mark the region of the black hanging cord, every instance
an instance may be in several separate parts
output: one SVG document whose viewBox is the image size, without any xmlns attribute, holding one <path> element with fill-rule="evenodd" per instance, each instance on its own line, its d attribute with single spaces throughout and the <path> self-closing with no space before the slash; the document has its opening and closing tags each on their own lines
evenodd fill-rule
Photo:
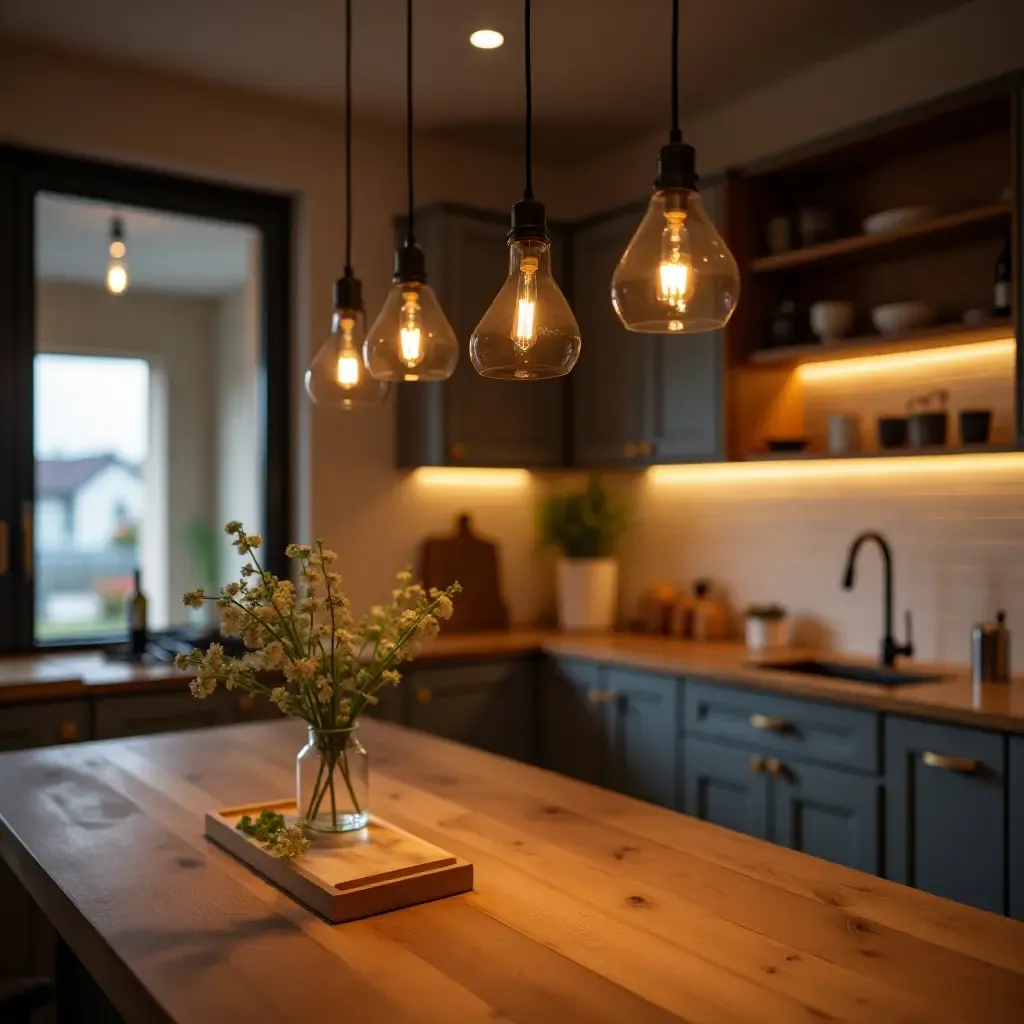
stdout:
<svg viewBox="0 0 1024 1024">
<path fill-rule="evenodd" d="M 679 0 L 673 0 L 671 57 L 672 65 L 671 69 L 672 91 L 672 125 L 670 133 L 670 142 L 677 143 L 683 141 L 679 125 L 679 61 L 678 48 L 679 26 Z"/>
<path fill-rule="evenodd" d="M 523 194 L 523 200 L 533 200 L 532 159 L 532 77 L 531 54 L 531 0 L 525 0 L 524 31 L 525 35 L 524 42 L 526 99 L 525 104 L 525 186 Z"/>
<path fill-rule="evenodd" d="M 413 145 L 413 27 L 412 0 L 407 0 L 407 11 L 406 26 L 407 30 L 406 49 L 406 65 L 407 139 L 408 216 L 406 246 L 415 246 L 414 210 Z"/>
<path fill-rule="evenodd" d="M 352 31 L 351 0 L 346 0 L 345 83 L 345 204 L 346 208 L 345 245 L 345 266 L 344 273 L 346 277 L 353 277 L 353 270 L 351 264 L 352 224 L 352 207 L 351 196 L 352 184 L 351 161 L 351 77 Z"/>
</svg>

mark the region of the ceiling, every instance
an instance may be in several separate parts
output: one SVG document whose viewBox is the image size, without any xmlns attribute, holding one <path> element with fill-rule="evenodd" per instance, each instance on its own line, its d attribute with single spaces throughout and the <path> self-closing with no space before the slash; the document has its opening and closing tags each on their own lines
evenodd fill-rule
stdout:
<svg viewBox="0 0 1024 1024">
<path fill-rule="evenodd" d="M 245 282 L 249 264 L 249 246 L 258 240 L 258 233 L 252 228 L 131 207 L 114 207 L 107 203 L 62 195 L 42 194 L 36 199 L 36 272 L 38 279 L 66 281 L 103 287 L 109 257 L 108 250 L 111 218 L 116 214 L 124 220 L 127 264 L 130 288 L 177 294 L 213 296 L 234 290 Z"/>
<path fill-rule="evenodd" d="M 0 31 L 44 40 L 67 47 L 265 92 L 339 106 L 343 92 L 344 0 L 19 0 L 0 0 Z M 607 132 L 638 133 L 668 120 L 670 0 L 537 0 L 533 6 L 535 109 L 538 151 L 542 157 L 566 159 L 607 143 Z M 952 0 L 681 0 L 680 91 L 684 114 L 709 107 L 956 5 Z M 489 145 L 518 149 L 522 105 L 521 0 L 416 0 L 416 116 L 421 127 Z M 354 104 L 359 116 L 400 123 L 404 109 L 404 0 L 353 0 Z M 471 48 L 467 36 L 478 27 L 498 28 L 506 35 L 506 46 L 490 52 Z"/>
</svg>

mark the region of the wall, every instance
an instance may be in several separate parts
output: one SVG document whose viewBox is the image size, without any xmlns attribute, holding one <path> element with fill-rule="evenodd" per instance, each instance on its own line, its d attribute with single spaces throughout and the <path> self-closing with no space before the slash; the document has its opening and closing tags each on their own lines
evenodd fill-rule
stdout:
<svg viewBox="0 0 1024 1024">
<path fill-rule="evenodd" d="M 215 513 L 212 504 L 213 454 L 208 438 L 215 428 L 214 383 L 210 375 L 198 373 L 215 342 L 216 303 L 209 299 L 154 294 L 132 289 L 115 299 L 101 287 L 45 280 L 38 285 L 37 351 L 73 354 L 142 357 L 150 364 L 150 427 L 147 458 L 143 473 L 147 499 L 141 530 L 142 560 L 153 626 L 184 621 L 186 617 L 178 595 L 195 585 L 191 561 L 183 542 L 184 525 L 197 515 L 209 519 Z"/>
<path fill-rule="evenodd" d="M 341 121 L 337 113 L 16 42 L 0 41 L 0 96 L 17 96 L 17 103 L 0 103 L 0 138 L 26 145 L 107 159 L 287 193 L 296 198 L 294 421 L 296 540 L 320 536 L 339 550 L 351 597 L 357 608 L 387 594 L 389 570 L 414 560 L 419 538 L 463 507 L 477 508 L 480 529 L 500 537 L 508 566 L 530 559 L 534 542 L 534 515 L 520 503 L 513 513 L 488 502 L 477 504 L 477 492 L 459 482 L 433 490 L 428 512 L 409 504 L 410 488 L 393 468 L 394 412 L 390 404 L 355 416 L 311 408 L 301 391 L 304 368 L 329 331 L 332 284 L 343 268 L 343 158 Z M 404 203 L 404 133 L 356 125 L 354 140 L 354 265 L 363 282 L 367 309 L 381 305 L 392 271 L 393 217 Z M 417 199 L 423 203 L 450 198 L 492 209 L 507 209 L 521 192 L 521 162 L 517 156 L 496 156 L 426 139 L 417 148 Z M 515 619 L 531 618 L 535 613 L 535 592 L 518 573 L 508 583 L 508 597 Z M 537 167 L 537 188 L 543 192 L 550 182 L 544 168 Z"/>
</svg>

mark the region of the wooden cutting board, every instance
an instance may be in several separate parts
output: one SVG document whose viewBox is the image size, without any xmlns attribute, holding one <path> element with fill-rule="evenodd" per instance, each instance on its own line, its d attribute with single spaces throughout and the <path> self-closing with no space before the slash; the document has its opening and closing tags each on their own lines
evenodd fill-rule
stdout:
<svg viewBox="0 0 1024 1024">
<path fill-rule="evenodd" d="M 444 633 L 508 629 L 509 624 L 507 608 L 501 595 L 498 549 L 496 544 L 474 533 L 469 515 L 463 514 L 457 517 L 454 533 L 448 536 L 426 538 L 421 544 L 420 573 L 424 586 L 442 589 L 457 581 L 464 590 L 456 597 L 454 615 L 443 625 Z"/>
</svg>

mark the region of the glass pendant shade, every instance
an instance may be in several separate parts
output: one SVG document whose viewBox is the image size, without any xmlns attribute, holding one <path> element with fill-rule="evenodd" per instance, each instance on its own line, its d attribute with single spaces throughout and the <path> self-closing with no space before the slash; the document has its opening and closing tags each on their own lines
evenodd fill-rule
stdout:
<svg viewBox="0 0 1024 1024">
<path fill-rule="evenodd" d="M 332 321 L 331 334 L 315 356 L 305 376 L 305 388 L 312 401 L 319 406 L 349 410 L 361 406 L 377 404 L 382 401 L 388 390 L 387 384 L 372 377 L 363 362 L 364 316 L 362 309 L 336 308 Z"/>
<path fill-rule="evenodd" d="M 622 323 L 629 331 L 660 334 L 705 332 L 725 327 L 737 304 L 741 287 L 738 265 L 708 215 L 698 191 L 686 188 L 663 188 L 654 192 L 645 215 L 614 272 L 611 288 L 612 303 Z"/>
<path fill-rule="evenodd" d="M 509 241 L 509 274 L 504 284 L 471 336 L 470 343 L 471 360 L 478 373 L 485 377 L 515 380 L 533 380 L 557 377 L 569 373 L 577 361 L 581 346 L 580 331 L 570 306 L 552 276 L 550 262 L 550 244 L 546 239 L 514 238 Z"/>
<path fill-rule="evenodd" d="M 450 377 L 458 361 L 459 345 L 454 331 L 444 314 L 435 293 L 428 283 L 416 281 L 396 281 L 390 290 L 380 313 L 371 327 L 364 346 L 364 360 L 371 376 L 380 381 L 439 381 Z"/>
</svg>

